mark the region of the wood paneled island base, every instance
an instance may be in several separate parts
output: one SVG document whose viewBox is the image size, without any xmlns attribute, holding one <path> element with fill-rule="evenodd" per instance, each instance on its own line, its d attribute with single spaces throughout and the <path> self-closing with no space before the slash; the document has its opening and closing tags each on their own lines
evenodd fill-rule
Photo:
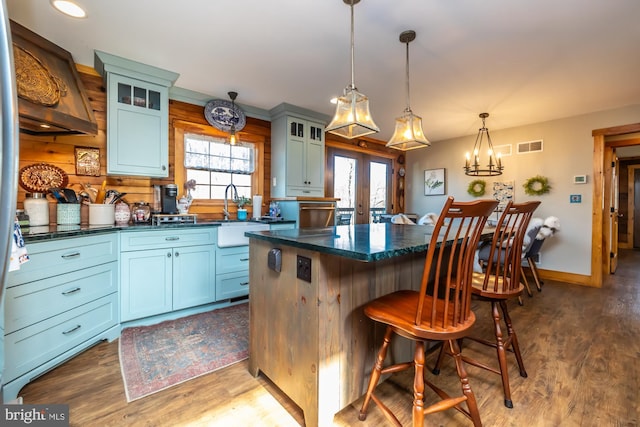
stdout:
<svg viewBox="0 0 640 427">
<path fill-rule="evenodd" d="M 319 252 L 267 241 L 250 238 L 250 344 L 249 371 L 256 377 L 262 372 L 303 410 L 306 426 L 330 426 L 335 414 L 364 395 L 377 348 L 384 333 L 384 328 L 377 327 L 362 313 L 363 304 L 377 297 L 399 289 L 419 288 L 426 253 L 412 253 L 369 262 L 359 261 L 348 257 Z M 391 351 L 397 360 L 412 360 L 412 346 L 408 340 L 398 340 Z M 311 260 L 311 283 L 297 278 L 298 255 Z M 280 273 L 269 269 L 267 265 L 268 252 L 273 248 L 280 248 L 282 256 L 282 269 Z"/>
</svg>

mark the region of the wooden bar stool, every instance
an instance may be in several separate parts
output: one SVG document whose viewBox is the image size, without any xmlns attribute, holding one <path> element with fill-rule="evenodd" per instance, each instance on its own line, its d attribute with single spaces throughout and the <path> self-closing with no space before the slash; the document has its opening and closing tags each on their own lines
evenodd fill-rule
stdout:
<svg viewBox="0 0 640 427">
<path fill-rule="evenodd" d="M 462 360 L 467 363 L 501 375 L 504 393 L 504 404 L 509 408 L 513 407 L 509 383 L 506 353 L 510 349 L 515 355 L 521 377 L 527 377 L 520 350 L 517 336 L 508 312 L 507 301 L 521 296 L 524 288 L 520 281 L 523 242 L 528 224 L 535 210 L 539 205 L 540 201 L 531 201 L 521 204 L 509 203 L 498 221 L 491 245 L 485 271 L 473 274 L 472 292 L 474 296 L 481 300 L 490 302 L 495 337 L 493 341 L 471 336 L 465 338 L 495 348 L 497 356 L 499 368 L 497 369 L 475 359 L 462 355 Z M 433 373 L 438 374 L 444 353 L 452 354 L 443 345 Z M 506 340 L 503 336 L 500 311 L 502 312 L 507 334 Z"/>
<path fill-rule="evenodd" d="M 369 403 L 373 400 L 383 412 L 386 418 L 397 426 L 401 425 L 398 419 L 391 411 L 374 393 L 381 375 L 414 368 L 413 426 L 422 427 L 425 415 L 452 408 L 457 409 L 473 421 L 474 426 L 482 426 L 477 404 L 466 374 L 457 340 L 467 335 L 475 320 L 475 316 L 470 307 L 474 255 L 486 220 L 498 203 L 492 200 L 484 200 L 469 202 L 454 202 L 453 198 L 449 196 L 435 226 L 426 255 L 420 290 L 403 290 L 394 292 L 371 301 L 364 307 L 364 313 L 373 320 L 386 325 L 386 331 L 372 371 L 368 387 L 359 416 L 359 420 L 365 420 Z M 462 390 L 461 396 L 452 397 L 424 378 L 425 344 L 427 340 L 442 341 L 454 358 Z M 395 334 L 415 342 L 414 360 L 384 366 L 388 347 Z M 424 389 L 426 383 L 442 400 L 425 407 Z M 460 406 L 465 401 L 468 410 Z"/>
</svg>

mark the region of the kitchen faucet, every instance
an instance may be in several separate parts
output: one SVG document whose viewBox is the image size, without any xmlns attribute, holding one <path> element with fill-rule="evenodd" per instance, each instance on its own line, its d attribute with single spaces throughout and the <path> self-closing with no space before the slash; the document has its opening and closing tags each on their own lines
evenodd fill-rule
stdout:
<svg viewBox="0 0 640 427">
<path fill-rule="evenodd" d="M 232 188 L 232 195 L 233 199 L 231 200 L 237 200 L 238 198 L 238 194 L 237 189 L 235 185 L 231 183 L 225 188 L 224 199 L 224 209 L 223 207 L 224 219 L 225 221 L 229 220 L 230 214 L 229 216 L 228 207 L 228 192 L 229 188 Z"/>
</svg>

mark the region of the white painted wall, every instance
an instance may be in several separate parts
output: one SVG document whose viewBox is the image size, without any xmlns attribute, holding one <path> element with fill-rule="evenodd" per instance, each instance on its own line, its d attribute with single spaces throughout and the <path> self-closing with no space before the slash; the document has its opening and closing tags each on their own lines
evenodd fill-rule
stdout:
<svg viewBox="0 0 640 427">
<path fill-rule="evenodd" d="M 491 116 L 486 123 L 494 146 L 512 144 L 512 156 L 503 158 L 504 172 L 502 176 L 484 178 L 487 182 L 487 192 L 485 197 L 492 197 L 491 188 L 494 181 L 514 181 L 516 202 L 539 199 L 542 203 L 533 216 L 543 218 L 553 215 L 560 219 L 561 231 L 543 244 L 541 268 L 556 271 L 586 275 L 590 275 L 591 267 L 593 155 L 592 130 L 640 122 L 640 104 L 637 105 L 498 131 L 491 131 Z M 475 199 L 465 191 L 474 177 L 466 176 L 463 171 L 465 153 L 472 150 L 476 135 L 435 142 L 431 147 L 412 151 L 407 154 L 406 175 L 406 211 L 420 215 L 430 212 L 440 212 L 448 194 L 462 201 Z M 424 169 L 446 168 L 446 196 L 424 196 Z M 548 177 L 552 189 L 550 193 L 537 197 L 526 196 L 522 185 L 525 180 L 537 174 Z M 516 143 L 544 139 L 544 148 L 542 153 L 516 154 Z M 588 175 L 588 184 L 573 184 L 573 175 Z M 569 199 L 571 194 L 581 194 L 582 204 L 570 204 Z M 428 137 L 428 121 L 425 117 L 425 132 Z M 482 124 L 478 118 L 478 128 Z"/>
</svg>

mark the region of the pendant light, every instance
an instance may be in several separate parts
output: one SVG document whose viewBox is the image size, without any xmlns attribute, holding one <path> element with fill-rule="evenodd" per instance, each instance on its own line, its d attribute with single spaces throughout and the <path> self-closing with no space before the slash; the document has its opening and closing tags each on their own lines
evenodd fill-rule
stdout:
<svg viewBox="0 0 640 427">
<path fill-rule="evenodd" d="M 236 131 L 236 125 L 237 119 L 235 111 L 235 100 L 237 97 L 237 92 L 230 91 L 228 94 L 232 102 L 232 107 L 231 112 L 232 116 L 231 120 L 231 126 L 229 132 L 229 145 L 236 145 L 237 140 Z"/>
<path fill-rule="evenodd" d="M 344 89 L 343 95 L 337 98 L 336 112 L 330 124 L 326 127 L 326 131 L 346 138 L 351 139 L 378 132 L 380 130 L 371 117 L 368 98 L 363 94 L 357 91 L 355 84 L 354 59 L 354 5 L 360 2 L 360 0 L 343 0 L 345 4 L 350 5 L 351 13 L 351 84 Z"/>
<path fill-rule="evenodd" d="M 466 159 L 464 169 L 466 175 L 473 176 L 496 176 L 501 175 L 504 168 L 501 162 L 501 158 L 500 154 L 496 155 L 490 138 L 489 131 L 486 127 L 485 122 L 486 118 L 489 117 L 489 113 L 482 113 L 478 116 L 482 119 L 482 126 L 479 130 L 473 149 L 473 161 L 469 152 L 466 153 Z M 483 139 L 486 134 L 487 146 L 488 164 L 484 167 L 481 166 L 481 158 Z"/>
<path fill-rule="evenodd" d="M 386 147 L 392 148 L 404 151 L 420 148 L 428 147 L 432 144 L 426 138 L 422 129 L 422 118 L 413 114 L 410 105 L 409 65 L 409 43 L 415 39 L 416 35 L 415 31 L 408 30 L 401 33 L 399 37 L 400 42 L 406 44 L 406 107 L 402 116 L 396 119 L 395 130 L 393 135 L 386 145 Z"/>
</svg>

